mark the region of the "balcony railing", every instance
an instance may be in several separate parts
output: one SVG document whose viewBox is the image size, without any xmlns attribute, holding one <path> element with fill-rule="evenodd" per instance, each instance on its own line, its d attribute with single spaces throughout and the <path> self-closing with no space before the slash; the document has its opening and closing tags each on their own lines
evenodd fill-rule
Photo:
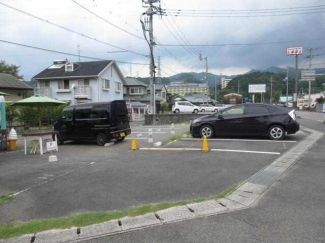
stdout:
<svg viewBox="0 0 325 243">
<path fill-rule="evenodd" d="M 78 98 L 91 99 L 91 96 L 92 90 L 90 86 L 76 86 L 74 90 L 74 94 L 75 98 Z"/>
<path fill-rule="evenodd" d="M 52 89 L 49 87 L 36 87 L 38 88 L 34 88 L 34 95 L 46 96 L 50 98 L 54 98 L 52 96 Z"/>
</svg>

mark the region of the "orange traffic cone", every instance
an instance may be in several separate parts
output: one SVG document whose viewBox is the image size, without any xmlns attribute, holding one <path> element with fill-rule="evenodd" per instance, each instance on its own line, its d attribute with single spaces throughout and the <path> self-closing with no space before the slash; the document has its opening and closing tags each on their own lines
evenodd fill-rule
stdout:
<svg viewBox="0 0 325 243">
<path fill-rule="evenodd" d="M 204 136 L 203 139 L 203 143 L 202 150 L 200 151 L 205 152 L 209 152 L 210 150 L 208 146 L 208 144 L 206 136 Z"/>
</svg>

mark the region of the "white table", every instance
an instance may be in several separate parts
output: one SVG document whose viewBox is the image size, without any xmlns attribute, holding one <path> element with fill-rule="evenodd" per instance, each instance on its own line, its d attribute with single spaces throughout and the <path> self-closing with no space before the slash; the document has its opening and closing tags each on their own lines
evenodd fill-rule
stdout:
<svg viewBox="0 0 325 243">
<path fill-rule="evenodd" d="M 43 155 L 44 151 L 43 145 L 44 147 L 43 140 L 44 136 L 52 135 L 53 136 L 54 134 L 56 145 L 56 151 L 58 151 L 57 137 L 57 133 L 59 132 L 53 131 L 36 131 L 34 132 L 26 132 L 21 135 L 24 137 L 24 147 L 25 155 L 27 155 L 27 138 L 30 137 L 34 137 L 38 139 L 40 147 L 40 154 Z"/>
</svg>

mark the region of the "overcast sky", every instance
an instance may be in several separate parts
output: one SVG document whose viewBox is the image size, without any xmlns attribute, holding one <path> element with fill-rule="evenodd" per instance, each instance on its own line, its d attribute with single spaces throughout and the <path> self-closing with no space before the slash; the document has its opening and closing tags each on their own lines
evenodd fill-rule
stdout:
<svg viewBox="0 0 325 243">
<path fill-rule="evenodd" d="M 325 12 L 294 15 L 259 17 L 223 18 L 201 17 L 154 17 L 154 35 L 158 44 L 184 44 L 185 37 L 187 43 L 196 44 L 224 44 L 270 42 L 298 40 L 314 40 L 291 43 L 266 45 L 205 47 L 186 48 L 180 47 L 155 47 L 155 59 L 160 55 L 162 66 L 162 76 L 169 76 L 179 72 L 202 72 L 205 68 L 205 63 L 199 60 L 197 53 L 202 53 L 203 57 L 208 57 L 209 71 L 216 74 L 241 74 L 253 69 L 263 69 L 273 66 L 279 66 L 294 65 L 294 56 L 288 57 L 285 53 L 286 47 L 299 46 L 306 48 L 323 46 L 323 49 L 316 50 L 314 54 L 325 54 Z M 77 48 L 80 44 L 81 55 L 105 59 L 144 64 L 148 62 L 146 57 L 128 52 L 108 53 L 122 50 L 108 45 L 112 45 L 146 55 L 148 54 L 148 46 L 145 41 L 124 32 L 116 28 L 91 14 L 70 0 L 0 0 L 1 2 L 57 24 L 101 41 L 107 44 L 97 42 L 48 24 L 24 14 L 0 5 L 0 39 L 13 42 L 69 53 L 78 54 Z M 223 0 L 163 0 L 162 6 L 171 9 L 206 10 L 245 10 L 291 8 L 314 6 L 325 4 L 323 0 Z M 140 21 L 140 14 L 145 11 L 140 0 L 74 0 L 117 26 L 135 35 L 143 37 Z M 66 58 L 70 61 L 79 61 L 77 57 L 45 52 L 11 45 L 0 42 L 0 60 L 4 60 L 8 63 L 21 66 L 20 73 L 26 81 L 49 66 L 54 60 Z M 119 64 L 125 76 L 149 76 L 149 70 L 147 65 Z M 325 60 L 324 55 L 320 55 L 313 60 L 317 67 L 324 67 Z M 307 63 L 306 55 L 302 55 L 300 61 L 305 68 Z M 81 58 L 82 62 L 90 59 Z M 283 15 L 287 12 L 279 12 Z M 320 7 L 317 12 L 322 11 Z"/>
</svg>

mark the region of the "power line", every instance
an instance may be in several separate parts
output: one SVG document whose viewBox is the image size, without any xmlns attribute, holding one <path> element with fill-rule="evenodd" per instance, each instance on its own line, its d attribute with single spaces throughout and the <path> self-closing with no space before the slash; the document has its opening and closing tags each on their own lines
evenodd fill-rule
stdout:
<svg viewBox="0 0 325 243">
<path fill-rule="evenodd" d="M 272 11 L 289 10 L 306 9 L 314 8 L 318 8 L 325 7 L 325 5 L 314 5 L 312 6 L 308 6 L 294 7 L 282 8 L 278 8 L 256 9 L 216 9 L 218 10 L 204 9 L 200 10 L 194 9 L 190 10 L 192 9 L 170 9 L 168 10 L 177 11 L 202 11 L 213 12 L 220 11 L 218 12 L 225 11 L 231 11 L 236 12 L 236 11 L 240 12 L 245 11 L 251 12 L 258 11 Z"/>
<path fill-rule="evenodd" d="M 248 13 L 245 15 L 237 15 L 234 13 L 223 13 L 215 14 L 211 13 L 207 14 L 203 13 L 191 13 L 193 14 L 188 13 L 182 14 L 183 13 L 167 14 L 166 12 L 162 15 L 166 16 L 185 17 L 195 17 L 206 18 L 210 17 L 215 18 L 245 18 L 264 17 L 272 17 L 279 16 L 277 17 L 284 16 L 300 15 L 313 14 L 324 13 L 325 11 L 325 9 L 324 9 L 320 11 L 318 10 L 316 10 L 308 12 L 291 13 L 285 14 L 267 14 L 269 13 L 263 14 L 256 14 Z"/>
<path fill-rule="evenodd" d="M 161 65 L 161 66 L 170 71 L 176 74 L 177 74 L 179 73 L 167 67 L 162 64 Z"/>
<path fill-rule="evenodd" d="M 76 1 L 74 0 L 70 0 L 85 10 L 98 18 L 112 26 L 122 31 L 139 39 L 144 40 L 146 40 L 140 36 L 134 34 L 126 30 L 125 30 L 118 26 L 105 19 L 92 11 L 82 5 Z"/>
<path fill-rule="evenodd" d="M 46 23 L 59 28 L 67 31 L 72 33 L 97 42 L 103 44 L 113 47 L 117 49 L 125 51 L 142 56 L 146 57 L 147 55 L 142 54 L 134 51 L 119 47 L 97 39 L 81 33 L 75 31 L 60 25 L 56 24 L 45 19 L 43 19 L 30 13 L 24 11 L 6 4 L 1 2 L 0 1 L 0 5 L 4 6 L 11 9 L 19 12 Z"/>
<path fill-rule="evenodd" d="M 66 52 L 53 50 L 39 47 L 33 46 L 28 45 L 14 42 L 4 40 L 0 39 L 0 42 L 4 43 L 18 46 L 32 49 L 49 52 L 53 53 L 66 55 L 70 56 L 79 57 L 79 55 L 78 54 L 68 53 Z M 98 58 L 94 57 L 80 55 L 81 58 L 84 58 L 89 59 L 103 61 L 108 59 L 106 59 Z M 143 63 L 135 63 L 131 62 L 119 61 L 115 60 L 115 62 L 120 63 L 130 64 L 137 65 L 147 65 L 149 64 Z"/>
<path fill-rule="evenodd" d="M 201 47 L 213 47 L 232 46 L 247 46 L 262 45 L 281 44 L 289 43 L 302 42 L 317 41 L 324 40 L 325 38 L 319 38 L 315 39 L 311 39 L 299 40 L 281 41 L 265 42 L 247 43 L 234 43 L 216 44 L 200 44 L 186 45 L 168 44 L 158 44 L 159 46 L 174 47 L 192 46 Z"/>
</svg>

